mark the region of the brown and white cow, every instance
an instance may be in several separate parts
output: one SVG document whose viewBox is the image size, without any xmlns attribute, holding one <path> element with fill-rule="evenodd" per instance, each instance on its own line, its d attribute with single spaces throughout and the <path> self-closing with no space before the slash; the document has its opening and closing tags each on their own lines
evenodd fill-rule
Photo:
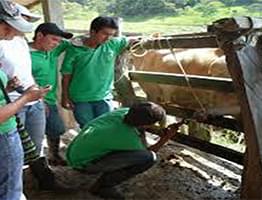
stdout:
<svg viewBox="0 0 262 200">
<path fill-rule="evenodd" d="M 218 77 L 230 77 L 226 64 L 224 55 L 222 49 L 212 48 L 200 48 L 198 49 L 174 49 L 175 56 L 169 49 L 161 50 L 150 50 L 143 56 L 138 56 L 132 55 L 130 62 L 135 68 L 136 70 L 145 71 L 157 72 L 174 73 L 178 73 L 182 74 L 182 72 L 178 65 L 179 61 L 187 74 Z M 141 87 L 147 95 L 148 99 L 155 102 L 164 103 L 172 103 L 183 107 L 200 110 L 200 106 L 196 99 L 193 97 L 192 92 L 188 87 L 181 87 L 169 85 L 146 83 L 140 83 Z M 239 108 L 237 99 L 235 94 L 231 93 L 230 94 L 226 93 L 207 90 L 195 89 L 195 92 L 209 114 L 217 114 L 221 115 L 226 114 L 235 115 L 239 115 Z"/>
</svg>

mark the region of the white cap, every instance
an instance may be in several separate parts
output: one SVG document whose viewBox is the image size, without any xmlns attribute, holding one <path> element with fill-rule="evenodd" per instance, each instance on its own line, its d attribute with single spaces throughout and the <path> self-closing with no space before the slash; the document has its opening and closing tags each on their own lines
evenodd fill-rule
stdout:
<svg viewBox="0 0 262 200">
<path fill-rule="evenodd" d="M 19 11 L 16 7 L 14 3 L 8 0 L 0 0 L 0 19 L 4 21 L 14 28 L 21 32 L 25 32 L 24 33 L 28 32 L 32 32 L 33 28 L 33 24 L 25 20 L 21 15 Z"/>
<path fill-rule="evenodd" d="M 18 9 L 22 16 L 23 15 L 27 17 L 29 18 L 27 19 L 26 20 L 30 22 L 35 22 L 37 21 L 42 17 L 38 15 L 30 12 L 26 7 L 19 4 L 17 4 L 15 5 L 17 9 Z"/>
<path fill-rule="evenodd" d="M 22 16 L 17 17 L 8 19 L 5 19 L 3 20 L 17 30 L 24 33 L 32 32 L 33 30 L 33 24 L 32 24 L 24 19 Z"/>
</svg>

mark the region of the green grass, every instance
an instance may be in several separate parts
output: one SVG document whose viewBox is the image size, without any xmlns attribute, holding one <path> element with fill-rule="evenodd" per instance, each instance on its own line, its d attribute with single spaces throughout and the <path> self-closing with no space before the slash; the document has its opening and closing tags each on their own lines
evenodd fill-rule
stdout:
<svg viewBox="0 0 262 200">
<path fill-rule="evenodd" d="M 217 8 L 215 12 L 208 16 L 205 16 L 203 13 L 196 9 L 191 8 L 181 11 L 177 14 L 173 16 L 167 15 L 149 16 L 145 17 L 137 16 L 127 18 L 123 18 L 123 28 L 124 32 L 138 32 L 147 35 L 158 32 L 164 34 L 174 34 L 184 32 L 197 32 L 206 30 L 206 25 L 210 24 L 214 21 L 225 17 L 240 16 L 261 16 L 260 12 L 256 12 L 250 13 L 246 8 L 237 6 L 228 8 L 226 7 Z M 65 21 L 65 27 L 69 29 L 78 29 L 87 30 L 92 19 L 99 15 L 96 11 L 91 11 L 87 8 L 73 6 L 72 9 L 69 5 L 64 17 Z"/>
<path fill-rule="evenodd" d="M 123 32 L 136 32 L 141 33 L 145 35 L 149 35 L 153 33 L 171 34 L 191 32 L 198 32 L 206 30 L 206 26 L 214 21 L 225 17 L 240 16 L 255 16 L 257 17 L 262 16 L 262 12 L 256 11 L 249 11 L 247 8 L 239 6 L 231 7 L 226 7 L 222 5 L 217 6 L 214 12 L 209 13 L 209 15 L 205 16 L 206 11 L 198 7 L 192 8 L 188 8 L 179 11 L 173 15 L 168 15 L 164 14 L 155 16 L 150 16 L 144 17 L 137 15 L 138 16 L 126 17 L 123 18 Z M 88 7 L 83 7 L 78 4 L 74 3 L 68 3 L 64 5 L 64 20 L 65 28 L 70 29 L 75 29 L 88 30 L 90 23 L 92 19 L 99 15 L 96 11 L 94 11 Z M 41 7 L 39 6 L 34 8 L 34 12 L 41 13 Z M 203 8 L 207 11 L 210 10 L 207 8 Z"/>
</svg>

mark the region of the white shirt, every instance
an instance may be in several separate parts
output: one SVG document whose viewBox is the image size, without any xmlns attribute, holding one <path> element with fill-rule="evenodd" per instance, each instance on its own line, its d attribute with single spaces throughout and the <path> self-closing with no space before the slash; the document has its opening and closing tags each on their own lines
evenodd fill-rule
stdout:
<svg viewBox="0 0 262 200">
<path fill-rule="evenodd" d="M 9 40 L 1 40 L 0 43 L 0 69 L 6 73 L 9 79 L 13 78 L 15 75 L 20 81 L 22 86 L 26 89 L 31 86 L 35 84 L 35 82 L 32 75 L 32 68 L 31 57 L 28 45 L 24 37 L 18 36 L 17 36 L 13 38 L 15 39 Z M 15 100 L 22 95 L 15 91 L 10 93 L 9 92 L 9 96 L 13 102 Z M 36 100 L 35 102 L 31 102 L 26 105 L 31 105 L 37 102 Z"/>
</svg>

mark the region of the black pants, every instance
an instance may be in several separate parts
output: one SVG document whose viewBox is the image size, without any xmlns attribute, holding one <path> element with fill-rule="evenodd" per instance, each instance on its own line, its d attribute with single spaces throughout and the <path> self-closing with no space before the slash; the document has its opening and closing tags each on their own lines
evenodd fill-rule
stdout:
<svg viewBox="0 0 262 200">
<path fill-rule="evenodd" d="M 98 180 L 102 187 L 112 187 L 119 184 L 128 179 L 138 174 L 143 172 L 152 167 L 156 160 L 156 153 L 146 150 L 133 150 L 131 151 L 119 151 L 110 153 L 106 155 L 100 159 L 88 165 L 84 170 L 86 172 L 92 174 L 98 173 L 102 173 L 101 177 Z"/>
</svg>

